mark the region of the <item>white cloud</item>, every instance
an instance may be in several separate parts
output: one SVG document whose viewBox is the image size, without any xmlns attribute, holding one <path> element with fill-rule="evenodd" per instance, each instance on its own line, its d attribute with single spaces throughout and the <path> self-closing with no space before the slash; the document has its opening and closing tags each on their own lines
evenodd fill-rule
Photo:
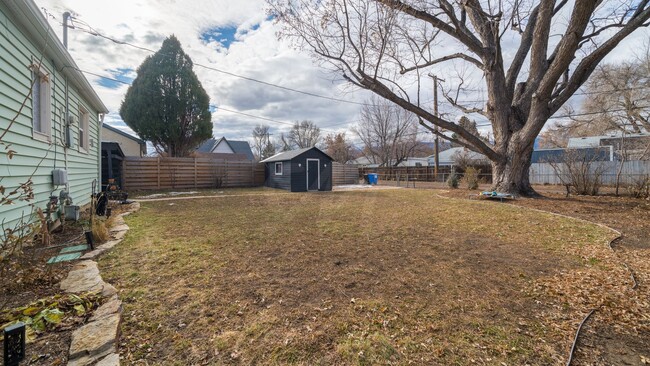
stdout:
<svg viewBox="0 0 650 366">
<path fill-rule="evenodd" d="M 276 37 L 277 26 L 268 20 L 264 1 L 181 1 L 165 0 L 154 2 L 143 0 L 118 0 L 107 3 L 79 0 L 36 0 L 38 5 L 45 8 L 57 18 L 50 22 L 58 35 L 62 37 L 61 14 L 69 10 L 76 18 L 74 24 L 79 28 L 88 29 L 84 22 L 103 34 L 137 45 L 157 50 L 165 37 L 174 33 L 194 62 L 236 74 L 318 94 L 362 102 L 365 93 L 346 94 L 305 54 L 298 52 Z M 309 119 L 323 126 L 339 123 L 357 118 L 359 106 L 325 100 L 271 87 L 196 66 L 194 69 L 211 99 L 211 104 L 233 110 L 288 122 Z M 135 70 L 150 53 L 71 29 L 69 33 L 69 50 L 80 69 L 108 77 L 115 78 L 114 70 L 121 69 Z M 279 132 L 289 126 L 243 116 L 218 110 L 213 116 L 215 136 L 225 135 L 230 138 L 247 139 L 256 124 L 266 123 Z M 100 85 L 102 78 L 85 74 L 110 111 L 105 120 L 119 127 L 125 127 L 118 113 L 127 85 L 112 88 Z M 236 27 L 235 41 L 227 48 L 216 42 L 206 42 L 200 38 L 202 32 L 223 27 Z"/>
<path fill-rule="evenodd" d="M 71 11 L 78 19 L 74 24 L 79 28 L 87 28 L 82 22 L 89 24 L 101 33 L 138 45 L 157 50 L 164 38 L 172 34 L 178 37 L 184 49 L 196 63 L 241 75 L 297 89 L 362 103 L 369 93 L 342 86 L 340 75 L 332 75 L 313 63 L 308 55 L 293 49 L 289 43 L 276 38 L 277 25 L 268 20 L 263 0 L 232 1 L 222 0 L 179 1 L 175 0 L 116 0 L 109 2 L 81 0 L 36 0 L 37 4 L 56 16 L 56 20 L 49 19 L 54 28 L 61 37 L 61 13 Z M 346 130 L 344 122 L 358 120 L 360 105 L 330 101 L 267 86 L 196 66 L 195 71 L 211 98 L 211 105 L 287 122 L 306 119 L 313 120 L 327 132 Z M 78 30 L 69 30 L 70 53 L 81 69 L 109 77 L 116 76 L 111 71 L 122 69 L 135 70 L 150 53 L 103 39 Z M 215 137 L 224 136 L 235 139 L 248 139 L 255 124 L 268 123 L 276 134 L 288 129 L 287 125 L 264 121 L 220 110 L 213 114 Z M 125 127 L 119 118 L 118 109 L 128 86 L 110 88 L 100 85 L 101 78 L 91 75 L 86 75 L 111 112 L 105 119 L 114 125 Z M 635 48 L 649 38 L 650 32 L 645 28 L 636 32 L 610 55 L 606 61 L 617 62 L 630 58 Z M 227 48 L 215 41 L 207 42 L 199 37 L 205 31 L 235 27 L 232 43 Z M 420 89 L 414 82 L 406 89 L 414 96 L 419 91 L 423 105 L 431 105 L 432 89 L 429 79 L 423 81 Z M 433 70 L 447 80 L 446 84 L 451 89 L 458 81 L 451 65 Z M 472 87 L 480 88 L 482 84 L 481 71 L 471 70 L 467 77 Z M 506 65 L 518 40 L 516 36 L 504 41 Z M 482 100 L 486 97 L 480 91 L 470 90 L 460 97 L 466 100 Z M 442 102 L 440 111 L 449 113 L 452 120 L 460 113 Z"/>
</svg>

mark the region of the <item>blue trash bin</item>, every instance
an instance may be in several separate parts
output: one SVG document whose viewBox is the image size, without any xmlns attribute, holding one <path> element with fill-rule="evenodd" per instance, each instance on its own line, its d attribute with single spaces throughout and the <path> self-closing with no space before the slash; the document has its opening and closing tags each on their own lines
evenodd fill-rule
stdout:
<svg viewBox="0 0 650 366">
<path fill-rule="evenodd" d="M 370 184 L 377 185 L 378 183 L 378 174 L 374 173 L 369 173 L 368 175 L 368 179 Z"/>
</svg>

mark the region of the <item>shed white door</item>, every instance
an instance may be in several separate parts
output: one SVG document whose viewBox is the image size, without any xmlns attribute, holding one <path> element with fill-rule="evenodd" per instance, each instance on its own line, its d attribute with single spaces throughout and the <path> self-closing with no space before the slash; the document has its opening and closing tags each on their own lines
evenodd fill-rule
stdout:
<svg viewBox="0 0 650 366">
<path fill-rule="evenodd" d="M 306 182 L 307 180 L 307 190 L 320 190 L 320 163 L 319 159 L 307 159 Z"/>
</svg>

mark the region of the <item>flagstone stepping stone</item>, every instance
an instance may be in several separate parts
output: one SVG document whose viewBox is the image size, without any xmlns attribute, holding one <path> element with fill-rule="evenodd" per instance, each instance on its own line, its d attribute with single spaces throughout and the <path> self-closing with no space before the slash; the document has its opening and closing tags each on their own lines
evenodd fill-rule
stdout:
<svg viewBox="0 0 650 366">
<path fill-rule="evenodd" d="M 96 366 L 119 366 L 120 364 L 119 355 L 115 353 L 112 353 L 107 356 L 96 364 Z"/>
<path fill-rule="evenodd" d="M 119 327 L 121 318 L 121 314 L 113 314 L 89 323 L 74 331 L 72 335 L 72 340 L 69 353 L 69 365 L 86 365 L 92 363 L 100 358 L 117 351 L 117 345 L 119 334 Z M 79 359 L 78 363 L 74 363 L 75 359 Z"/>
<path fill-rule="evenodd" d="M 69 293 L 101 292 L 102 296 L 111 296 L 116 293 L 116 289 L 111 285 L 104 282 L 99 273 L 99 270 L 96 262 L 87 260 L 76 264 L 65 279 L 60 284 L 60 288 Z"/>
</svg>

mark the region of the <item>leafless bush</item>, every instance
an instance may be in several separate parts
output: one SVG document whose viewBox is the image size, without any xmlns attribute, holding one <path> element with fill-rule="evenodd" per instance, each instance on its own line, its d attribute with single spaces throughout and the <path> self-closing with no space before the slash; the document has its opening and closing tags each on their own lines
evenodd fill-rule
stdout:
<svg viewBox="0 0 650 366">
<path fill-rule="evenodd" d="M 587 151 L 581 150 L 566 150 L 564 154 L 560 157 L 547 160 L 560 180 L 572 193 L 580 195 L 598 195 L 602 183 L 602 177 L 606 169 L 605 165 L 598 162 L 598 154 L 591 154 Z"/>
<path fill-rule="evenodd" d="M 634 180 L 633 183 L 628 186 L 627 189 L 630 195 L 635 198 L 650 199 L 650 175 L 646 175 Z"/>
<path fill-rule="evenodd" d="M 463 179 L 467 185 L 468 190 L 474 190 L 478 189 L 479 185 L 479 178 L 480 170 L 470 166 L 465 171 L 465 173 Z"/>
</svg>

